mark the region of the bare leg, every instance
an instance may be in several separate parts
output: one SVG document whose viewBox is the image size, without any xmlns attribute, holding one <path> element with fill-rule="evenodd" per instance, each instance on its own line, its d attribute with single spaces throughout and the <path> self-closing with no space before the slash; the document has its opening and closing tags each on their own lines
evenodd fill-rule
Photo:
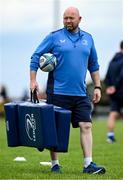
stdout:
<svg viewBox="0 0 123 180">
<path fill-rule="evenodd" d="M 92 134 L 91 127 L 92 129 L 92 124 L 88 122 L 84 123 L 86 122 L 81 122 L 79 123 L 80 129 L 80 141 L 83 152 L 84 158 L 88 157 L 92 157 Z"/>
<path fill-rule="evenodd" d="M 114 132 L 115 125 L 115 121 L 117 118 L 119 114 L 118 112 L 114 111 L 112 112 L 110 112 L 108 119 L 107 126 L 108 128 L 108 132 Z"/>
<path fill-rule="evenodd" d="M 83 150 L 84 160 L 84 164 L 83 173 L 100 174 L 100 173 L 104 174 L 106 170 L 105 169 L 104 167 L 98 166 L 94 163 L 93 164 L 92 155 L 92 123 L 88 122 L 87 123 L 83 122 L 81 122 L 79 123 L 80 129 L 80 138 L 81 146 Z"/>
<path fill-rule="evenodd" d="M 58 160 L 58 154 L 56 152 L 52 151 L 50 151 L 51 160 L 53 161 L 54 160 Z"/>
</svg>

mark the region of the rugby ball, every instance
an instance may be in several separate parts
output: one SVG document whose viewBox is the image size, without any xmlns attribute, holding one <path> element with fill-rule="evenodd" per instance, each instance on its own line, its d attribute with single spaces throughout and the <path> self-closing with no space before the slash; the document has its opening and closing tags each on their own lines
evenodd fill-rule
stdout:
<svg viewBox="0 0 123 180">
<path fill-rule="evenodd" d="M 43 54 L 40 58 L 39 62 L 39 66 L 42 71 L 47 72 L 53 71 L 57 64 L 57 60 L 55 56 L 53 54 L 49 53 L 47 53 Z"/>
</svg>

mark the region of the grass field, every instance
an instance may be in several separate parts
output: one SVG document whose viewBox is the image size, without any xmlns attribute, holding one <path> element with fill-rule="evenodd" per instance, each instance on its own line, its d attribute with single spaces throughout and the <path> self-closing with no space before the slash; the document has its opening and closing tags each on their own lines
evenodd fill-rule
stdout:
<svg viewBox="0 0 123 180">
<path fill-rule="evenodd" d="M 42 166 L 38 163 L 41 161 L 50 161 L 50 158 L 48 150 L 42 152 L 38 152 L 37 149 L 33 148 L 25 147 L 21 147 L 11 148 L 7 146 L 6 134 L 5 123 L 4 119 L 0 119 L 0 179 L 123 179 L 123 121 L 118 121 L 116 125 L 116 134 L 117 142 L 114 144 L 108 144 L 106 141 L 106 121 L 96 120 L 93 123 L 93 135 L 94 139 L 93 146 L 93 158 L 96 163 L 100 164 L 105 166 L 107 170 L 106 174 L 102 175 L 87 175 L 82 173 L 82 162 L 83 158 L 82 153 L 80 148 L 79 137 L 79 129 L 75 129 L 71 128 L 70 136 L 69 151 L 68 153 L 63 153 L 59 154 L 59 157 L 62 168 L 63 174 L 55 174 L 50 172 L 50 166 Z M 17 156 L 22 156 L 28 160 L 24 162 L 16 162 L 12 160 Z"/>
</svg>

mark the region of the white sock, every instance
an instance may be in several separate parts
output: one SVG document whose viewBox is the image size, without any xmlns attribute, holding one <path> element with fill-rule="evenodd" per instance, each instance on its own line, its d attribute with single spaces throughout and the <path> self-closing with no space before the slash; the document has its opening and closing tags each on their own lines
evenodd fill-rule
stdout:
<svg viewBox="0 0 123 180">
<path fill-rule="evenodd" d="M 92 157 L 88 157 L 84 158 L 84 166 L 85 168 L 90 165 L 90 164 L 92 161 Z"/>
<path fill-rule="evenodd" d="M 108 132 L 107 134 L 108 138 L 110 136 L 114 136 L 114 132 Z"/>
<path fill-rule="evenodd" d="M 52 160 L 51 163 L 52 163 L 52 167 L 57 164 L 59 165 L 59 160 Z"/>
</svg>

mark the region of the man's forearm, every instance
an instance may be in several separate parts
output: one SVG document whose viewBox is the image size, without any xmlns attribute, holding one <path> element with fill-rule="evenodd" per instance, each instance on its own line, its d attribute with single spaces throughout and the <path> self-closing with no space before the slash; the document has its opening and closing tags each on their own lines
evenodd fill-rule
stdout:
<svg viewBox="0 0 123 180">
<path fill-rule="evenodd" d="M 37 89 L 39 92 L 39 87 L 37 82 L 36 79 L 37 72 L 35 71 L 30 71 L 30 86 L 31 90 Z"/>
<path fill-rule="evenodd" d="M 92 73 L 91 72 L 91 77 L 93 81 L 94 85 L 94 86 L 101 87 L 100 77 L 99 72 L 100 71 L 96 71 Z"/>
<path fill-rule="evenodd" d="M 30 71 L 30 81 L 36 81 L 36 77 L 37 73 L 36 71 Z"/>
</svg>

